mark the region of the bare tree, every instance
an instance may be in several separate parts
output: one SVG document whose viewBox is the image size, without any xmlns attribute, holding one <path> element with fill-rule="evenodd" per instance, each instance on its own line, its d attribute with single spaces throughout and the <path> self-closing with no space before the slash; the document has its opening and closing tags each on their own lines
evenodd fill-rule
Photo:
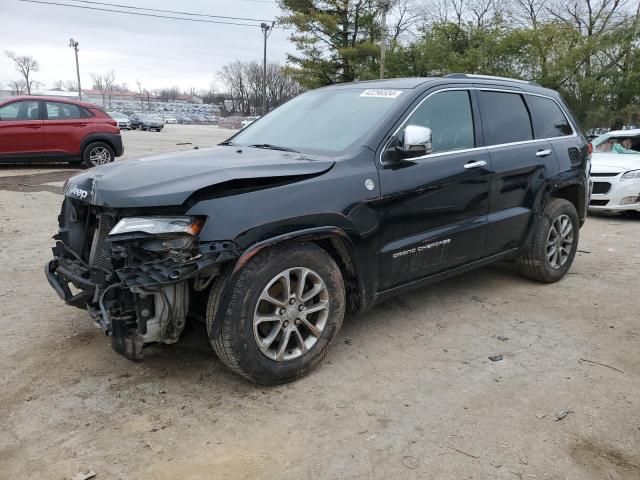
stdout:
<svg viewBox="0 0 640 480">
<path fill-rule="evenodd" d="M 78 85 L 77 80 L 69 80 L 64 82 L 64 87 L 65 87 L 67 91 L 76 92 L 78 91 Z"/>
<path fill-rule="evenodd" d="M 100 91 L 102 99 L 102 103 L 103 107 L 111 108 L 111 100 L 114 87 L 115 83 L 115 75 L 113 71 L 111 71 L 105 74 L 91 74 L 93 82 L 93 89 Z"/>
<path fill-rule="evenodd" d="M 224 66 L 218 76 L 225 86 L 234 106 L 233 110 L 246 115 L 256 114 L 262 109 L 262 85 L 263 77 L 262 64 L 256 61 L 250 62 L 235 61 Z M 267 93 L 267 109 L 273 109 L 293 97 L 299 94 L 302 90 L 298 82 L 279 65 L 274 63 L 267 65 L 266 89 Z"/>
<path fill-rule="evenodd" d="M 23 76 L 26 89 L 28 95 L 31 95 L 31 89 L 38 86 L 40 83 L 32 79 L 31 74 L 39 71 L 39 64 L 33 57 L 25 55 L 21 56 L 12 51 L 5 51 L 6 56 L 13 61 L 16 69 Z"/>
<path fill-rule="evenodd" d="M 58 80 L 53 82 L 53 90 L 64 90 L 64 81 L 62 80 Z"/>
<path fill-rule="evenodd" d="M 392 5 L 389 17 L 391 21 L 391 25 L 388 30 L 390 34 L 391 39 L 395 42 L 399 41 L 401 37 L 409 33 L 413 36 L 416 34 L 414 30 L 420 19 L 420 16 L 417 11 L 414 0 L 396 0 Z"/>
<path fill-rule="evenodd" d="M 11 91 L 11 94 L 15 96 L 24 94 L 26 90 L 26 85 L 24 80 L 20 79 L 21 80 L 16 80 L 12 81 L 9 83 L 9 87 Z"/>
</svg>

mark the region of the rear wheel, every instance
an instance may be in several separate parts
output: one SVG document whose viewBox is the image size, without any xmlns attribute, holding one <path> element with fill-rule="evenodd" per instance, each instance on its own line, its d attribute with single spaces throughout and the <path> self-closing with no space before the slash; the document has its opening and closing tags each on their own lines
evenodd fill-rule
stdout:
<svg viewBox="0 0 640 480">
<path fill-rule="evenodd" d="M 115 154 L 113 148 L 105 142 L 93 142 L 86 146 L 83 153 L 83 165 L 88 168 L 113 162 L 115 158 Z"/>
<path fill-rule="evenodd" d="M 220 289 L 213 285 L 207 311 L 207 329 L 212 346 L 220 359 L 232 370 L 255 382 L 263 384 L 279 384 L 294 380 L 308 373 L 324 358 L 332 341 L 341 327 L 345 310 L 345 288 L 340 270 L 330 255 L 318 246 L 311 244 L 298 244 L 286 246 L 278 246 L 261 252 L 246 263 L 233 285 L 228 285 L 230 295 L 225 311 L 218 311 L 220 306 Z"/>
<path fill-rule="evenodd" d="M 579 236 L 579 222 L 576 210 L 572 203 L 563 199 L 554 198 L 549 201 L 539 222 L 537 230 L 531 243 L 518 259 L 518 266 L 521 273 L 530 278 L 543 282 L 551 283 L 560 280 L 566 273 L 572 265 L 576 253 Z"/>
</svg>

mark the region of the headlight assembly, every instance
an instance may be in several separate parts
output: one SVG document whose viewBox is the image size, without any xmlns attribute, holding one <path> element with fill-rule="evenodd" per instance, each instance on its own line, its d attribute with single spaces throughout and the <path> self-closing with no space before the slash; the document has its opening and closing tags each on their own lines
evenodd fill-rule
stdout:
<svg viewBox="0 0 640 480">
<path fill-rule="evenodd" d="M 187 234 L 193 236 L 197 235 L 201 231 L 204 221 L 201 217 L 179 216 L 169 217 L 153 216 L 147 217 L 132 217 L 124 218 L 118 222 L 114 228 L 110 231 L 109 236 L 132 233 L 144 233 L 152 235 L 173 234 Z"/>
<path fill-rule="evenodd" d="M 626 172 L 622 175 L 621 179 L 623 180 L 640 179 L 640 170 L 634 170 Z"/>
</svg>

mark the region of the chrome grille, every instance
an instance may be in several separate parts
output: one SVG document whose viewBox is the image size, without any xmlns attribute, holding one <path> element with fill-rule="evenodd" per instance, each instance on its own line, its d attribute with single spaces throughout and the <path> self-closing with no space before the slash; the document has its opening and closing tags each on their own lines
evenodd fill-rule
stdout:
<svg viewBox="0 0 640 480">
<path fill-rule="evenodd" d="M 113 227 L 115 222 L 114 218 L 108 215 L 102 214 L 98 218 L 98 226 L 95 231 L 90 254 L 89 265 L 93 267 L 96 266 L 104 268 L 108 270 L 112 270 L 111 257 L 111 252 L 110 247 L 107 241 L 107 236 Z"/>
</svg>

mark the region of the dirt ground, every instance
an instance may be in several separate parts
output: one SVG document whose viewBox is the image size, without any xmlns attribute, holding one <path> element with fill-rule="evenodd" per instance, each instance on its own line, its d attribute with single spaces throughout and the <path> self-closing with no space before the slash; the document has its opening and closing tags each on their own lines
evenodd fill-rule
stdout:
<svg viewBox="0 0 640 480">
<path fill-rule="evenodd" d="M 97 479 L 316 479 L 517 479 L 635 480 L 640 479 L 640 221 L 614 217 L 590 217 L 581 232 L 580 252 L 569 275 L 555 285 L 541 285 L 519 277 L 508 265 L 489 267 L 393 299 L 360 316 L 349 316 L 325 362 L 313 374 L 295 383 L 274 388 L 258 387 L 227 371 L 213 354 L 202 325 L 190 325 L 181 343 L 168 347 L 149 347 L 144 363 L 132 363 L 113 352 L 101 331 L 95 328 L 85 312 L 64 305 L 46 282 L 42 268 L 49 259 L 61 199 L 60 185 L 73 171 L 66 167 L 1 167 L 0 179 L 0 479 L 65 479 L 92 467 Z M 124 132 L 127 156 L 216 144 L 229 133 L 210 127 L 168 126 L 165 132 Z M 493 355 L 503 355 L 503 361 L 489 361 Z"/>
</svg>

